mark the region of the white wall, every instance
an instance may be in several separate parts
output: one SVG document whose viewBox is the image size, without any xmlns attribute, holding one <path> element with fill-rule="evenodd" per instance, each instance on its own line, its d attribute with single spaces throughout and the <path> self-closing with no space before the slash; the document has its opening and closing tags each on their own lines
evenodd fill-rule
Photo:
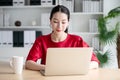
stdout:
<svg viewBox="0 0 120 80">
<path fill-rule="evenodd" d="M 104 8 L 103 10 L 105 15 L 112 9 L 116 7 L 120 6 L 120 0 L 104 0 L 104 6 L 103 4 Z"/>
<path fill-rule="evenodd" d="M 0 48 L 0 60 L 9 61 L 12 56 L 23 56 L 24 58 L 24 62 L 29 52 L 30 48 Z"/>
</svg>

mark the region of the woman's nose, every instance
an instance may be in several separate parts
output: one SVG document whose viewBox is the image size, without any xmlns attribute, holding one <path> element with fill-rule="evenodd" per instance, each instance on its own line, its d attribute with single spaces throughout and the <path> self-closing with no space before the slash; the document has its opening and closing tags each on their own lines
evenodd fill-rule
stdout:
<svg viewBox="0 0 120 80">
<path fill-rule="evenodd" d="M 62 23 L 60 21 L 58 24 L 59 29 L 60 28 L 62 27 Z"/>
</svg>

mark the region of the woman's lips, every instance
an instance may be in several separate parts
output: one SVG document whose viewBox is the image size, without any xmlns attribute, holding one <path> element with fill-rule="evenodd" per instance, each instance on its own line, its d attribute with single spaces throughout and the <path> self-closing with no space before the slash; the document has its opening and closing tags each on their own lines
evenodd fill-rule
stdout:
<svg viewBox="0 0 120 80">
<path fill-rule="evenodd" d="M 62 30 L 57 30 L 55 31 L 60 32 Z"/>
</svg>

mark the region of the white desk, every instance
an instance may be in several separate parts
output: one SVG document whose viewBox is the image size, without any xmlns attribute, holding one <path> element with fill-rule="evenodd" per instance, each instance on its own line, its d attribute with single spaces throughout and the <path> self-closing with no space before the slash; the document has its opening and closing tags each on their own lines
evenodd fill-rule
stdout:
<svg viewBox="0 0 120 80">
<path fill-rule="evenodd" d="M 20 75 L 14 74 L 11 68 L 10 69 L 9 63 L 4 61 L 0 61 L 0 80 L 120 80 L 120 71 L 119 69 L 115 70 L 111 69 L 102 69 L 90 70 L 88 74 L 86 75 L 79 75 L 63 76 L 49 76 L 45 77 L 47 76 L 42 76 L 39 71 L 35 71 L 29 70 L 24 69 L 22 74 Z"/>
</svg>

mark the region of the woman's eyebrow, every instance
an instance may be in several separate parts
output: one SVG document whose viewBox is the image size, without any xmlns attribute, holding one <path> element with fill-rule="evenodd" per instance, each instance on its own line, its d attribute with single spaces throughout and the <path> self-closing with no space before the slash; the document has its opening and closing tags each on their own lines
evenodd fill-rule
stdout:
<svg viewBox="0 0 120 80">
<path fill-rule="evenodd" d="M 59 19 L 53 18 L 54 20 L 58 20 Z"/>
<path fill-rule="evenodd" d="M 66 19 L 61 20 L 64 21 L 66 21 Z"/>
<path fill-rule="evenodd" d="M 53 18 L 55 20 L 59 20 L 57 18 Z M 66 21 L 66 19 L 64 19 L 61 21 Z"/>
</svg>

